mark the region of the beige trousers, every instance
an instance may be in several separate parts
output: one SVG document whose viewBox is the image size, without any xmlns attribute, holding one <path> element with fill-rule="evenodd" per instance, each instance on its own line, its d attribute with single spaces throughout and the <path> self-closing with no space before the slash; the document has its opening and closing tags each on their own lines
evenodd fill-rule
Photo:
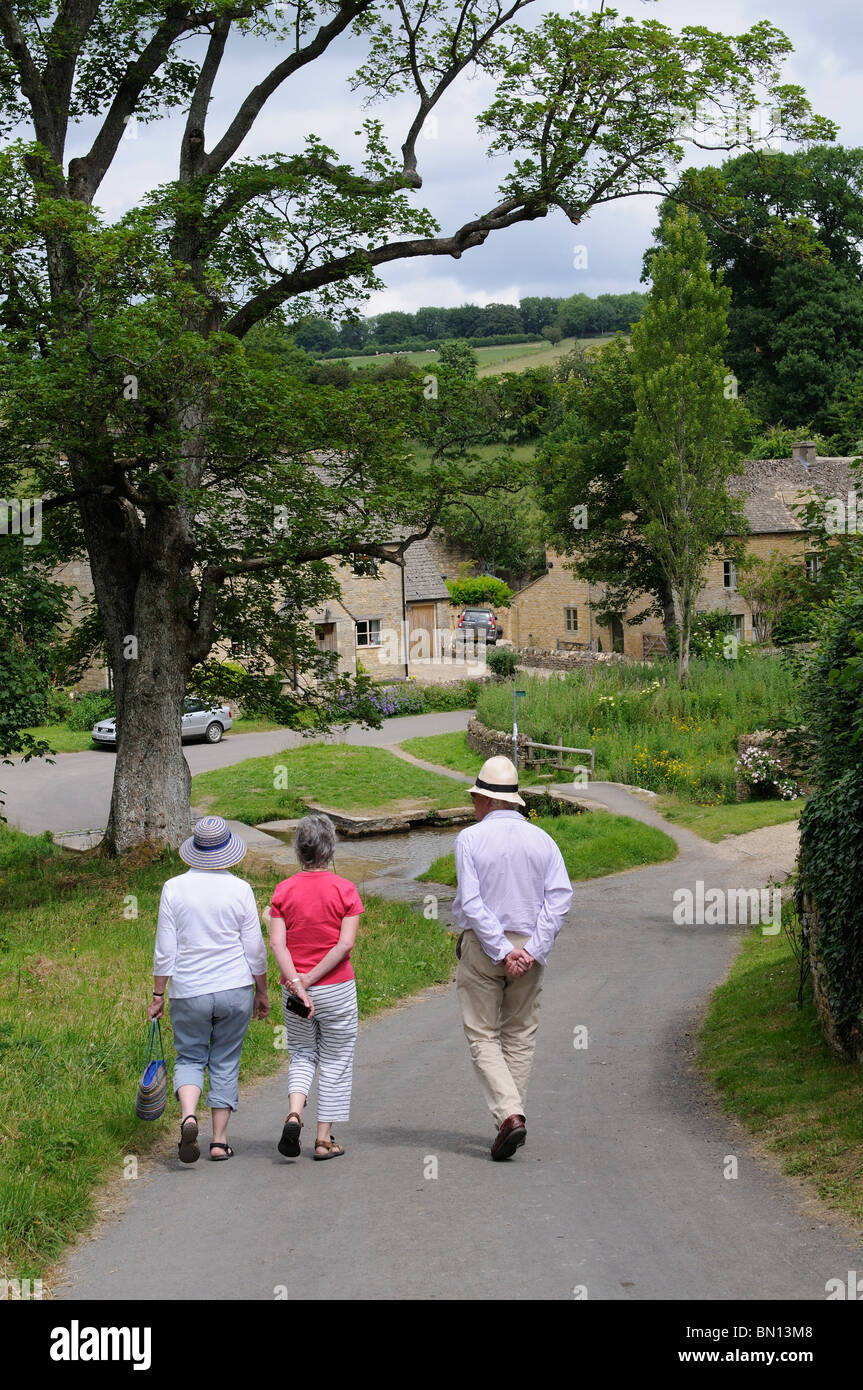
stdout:
<svg viewBox="0 0 863 1390">
<path fill-rule="evenodd" d="M 504 963 L 495 963 L 486 955 L 474 933 L 468 929 L 462 938 L 462 954 L 457 967 L 456 984 L 465 1033 L 474 1065 L 490 1109 L 498 1126 L 511 1114 L 525 1114 L 525 1094 L 535 1046 L 544 968 L 536 963 L 521 977 L 507 975 Z M 522 946 L 529 937 L 507 933 L 515 948 Z"/>
</svg>

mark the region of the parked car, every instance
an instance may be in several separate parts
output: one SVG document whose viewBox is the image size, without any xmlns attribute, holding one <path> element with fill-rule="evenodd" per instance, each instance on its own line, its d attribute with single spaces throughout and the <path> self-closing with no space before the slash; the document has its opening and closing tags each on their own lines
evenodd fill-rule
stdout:
<svg viewBox="0 0 863 1390">
<path fill-rule="evenodd" d="M 213 744 L 220 742 L 225 732 L 232 727 L 232 710 L 226 706 L 213 706 L 195 697 L 187 696 L 184 700 L 184 710 L 181 723 L 181 739 L 202 739 Z M 91 731 L 91 738 L 97 745 L 116 746 L 116 719 L 112 717 L 98 722 Z"/>
<path fill-rule="evenodd" d="M 475 638 L 483 637 L 488 645 L 495 645 L 498 637 L 498 626 L 492 610 L 483 608 L 467 608 L 458 618 L 458 631 L 474 634 Z"/>
</svg>

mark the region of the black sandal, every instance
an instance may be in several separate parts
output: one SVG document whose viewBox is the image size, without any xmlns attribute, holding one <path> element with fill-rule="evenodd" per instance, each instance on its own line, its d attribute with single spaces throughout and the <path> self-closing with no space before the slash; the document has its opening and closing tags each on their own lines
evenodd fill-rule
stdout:
<svg viewBox="0 0 863 1390">
<path fill-rule="evenodd" d="M 181 1122 L 181 1138 L 178 1144 L 178 1155 L 181 1162 L 188 1164 L 198 1161 L 200 1154 L 200 1149 L 197 1141 L 198 1137 L 198 1124 L 195 1116 L 191 1115 L 184 1118 Z M 186 1125 L 190 1126 L 187 1132 Z"/>
<path fill-rule="evenodd" d="M 283 1128 L 282 1134 L 277 1146 L 279 1152 L 285 1157 L 295 1157 L 300 1155 L 301 1149 L 299 1139 L 301 1130 L 303 1126 L 298 1112 L 289 1112 Z"/>
<path fill-rule="evenodd" d="M 210 1160 L 218 1162 L 226 1161 L 234 1156 L 234 1151 L 227 1143 L 217 1142 L 210 1142 Z M 213 1155 L 212 1150 L 215 1148 L 224 1149 L 225 1153 L 221 1156 Z"/>
</svg>

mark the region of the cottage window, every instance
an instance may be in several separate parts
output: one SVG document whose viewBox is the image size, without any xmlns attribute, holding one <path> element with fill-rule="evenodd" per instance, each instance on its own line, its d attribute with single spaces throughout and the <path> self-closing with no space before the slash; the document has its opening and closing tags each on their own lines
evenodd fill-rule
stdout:
<svg viewBox="0 0 863 1390">
<path fill-rule="evenodd" d="M 381 619 L 359 620 L 356 625 L 356 643 L 358 647 L 372 647 L 381 645 Z"/>
<path fill-rule="evenodd" d="M 723 588 L 731 590 L 736 590 L 737 586 L 737 573 L 735 563 L 729 559 L 723 560 Z"/>
<path fill-rule="evenodd" d="M 745 619 L 743 614 L 734 614 L 735 635 L 739 642 L 744 642 L 744 623 Z"/>
<path fill-rule="evenodd" d="M 565 630 L 568 632 L 578 632 L 578 609 L 575 607 L 565 607 L 564 611 L 565 619 Z"/>
<path fill-rule="evenodd" d="M 822 567 L 822 557 L 816 553 L 811 553 L 806 555 L 806 569 L 807 579 L 811 582 L 817 582 L 820 578 Z"/>
</svg>

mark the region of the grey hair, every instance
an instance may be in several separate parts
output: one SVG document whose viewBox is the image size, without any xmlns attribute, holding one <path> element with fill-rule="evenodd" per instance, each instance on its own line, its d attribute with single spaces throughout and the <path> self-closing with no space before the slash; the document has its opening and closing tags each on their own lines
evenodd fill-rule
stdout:
<svg viewBox="0 0 863 1390">
<path fill-rule="evenodd" d="M 294 850 L 301 865 L 305 867 L 322 867 L 333 857 L 337 840 L 335 828 L 329 817 L 322 813 L 313 813 L 302 818 L 296 826 L 294 838 Z"/>
</svg>

